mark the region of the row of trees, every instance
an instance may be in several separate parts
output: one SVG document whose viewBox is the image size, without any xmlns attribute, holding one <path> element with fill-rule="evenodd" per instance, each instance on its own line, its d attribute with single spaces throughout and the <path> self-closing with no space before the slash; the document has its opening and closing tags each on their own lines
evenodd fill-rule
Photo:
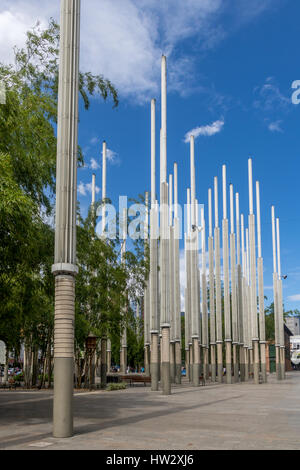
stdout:
<svg viewBox="0 0 300 470">
<path fill-rule="evenodd" d="M 25 47 L 14 51 L 15 60 L 13 65 L 0 64 L 0 81 L 4 83 L 6 91 L 6 102 L 0 106 L 0 337 L 17 358 L 20 353 L 21 345 L 25 345 L 25 364 L 24 379 L 27 386 L 35 385 L 39 374 L 43 382 L 52 377 L 52 364 L 54 316 L 54 279 L 51 272 L 54 250 L 54 217 L 56 158 L 56 132 L 58 75 L 59 28 L 52 18 L 44 31 L 38 24 L 28 33 Z M 147 267 L 140 247 L 127 254 L 125 266 L 120 263 L 120 240 L 104 242 L 95 236 L 95 221 L 94 212 L 90 211 L 87 217 L 83 218 L 78 207 L 77 248 L 77 259 L 79 270 L 76 285 L 76 299 L 75 348 L 78 365 L 85 347 L 85 340 L 90 332 L 99 337 L 108 334 L 113 338 L 113 357 L 116 361 L 120 332 L 126 322 L 129 329 L 129 359 L 134 362 L 141 353 L 141 342 L 130 332 L 135 330 L 135 321 L 131 305 L 142 292 Z M 88 73 L 80 73 L 80 94 L 86 110 L 90 108 L 90 97 L 98 92 L 104 100 L 111 98 L 114 107 L 118 106 L 118 93 L 108 79 Z M 78 147 L 78 167 L 84 165 L 84 155 Z M 126 306 L 126 316 L 119 314 Z M 38 368 L 38 354 L 40 359 Z"/>
</svg>

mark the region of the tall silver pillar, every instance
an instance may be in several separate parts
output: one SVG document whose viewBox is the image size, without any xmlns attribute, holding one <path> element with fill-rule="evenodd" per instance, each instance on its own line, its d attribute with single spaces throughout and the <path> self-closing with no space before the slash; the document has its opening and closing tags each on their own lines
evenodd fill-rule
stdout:
<svg viewBox="0 0 300 470">
<path fill-rule="evenodd" d="M 78 143 L 78 98 L 80 27 L 80 0 L 61 0 L 61 22 L 58 107 L 57 144 L 56 209 L 55 248 L 55 258 L 52 270 L 55 277 L 55 313 L 54 336 L 54 390 L 53 413 L 53 436 L 59 438 L 71 437 L 73 433 L 73 392 L 74 370 L 74 330 L 75 308 L 75 277 L 77 272 L 76 261 L 76 216 L 77 194 L 77 165 Z"/>
</svg>

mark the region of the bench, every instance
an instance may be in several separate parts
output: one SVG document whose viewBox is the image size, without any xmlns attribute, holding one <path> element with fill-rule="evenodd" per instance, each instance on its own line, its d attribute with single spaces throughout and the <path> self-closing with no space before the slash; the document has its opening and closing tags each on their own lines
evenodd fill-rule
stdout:
<svg viewBox="0 0 300 470">
<path fill-rule="evenodd" d="M 16 391 L 17 385 L 15 381 L 9 381 L 6 383 L 0 383 L 0 389 L 11 389 L 9 390 L 15 389 Z"/>
<path fill-rule="evenodd" d="M 151 383 L 151 378 L 150 376 L 134 375 L 124 375 L 120 377 L 121 381 L 128 382 L 130 385 L 131 386 L 135 383 L 144 383 L 144 385 L 145 387 L 147 383 Z"/>
</svg>

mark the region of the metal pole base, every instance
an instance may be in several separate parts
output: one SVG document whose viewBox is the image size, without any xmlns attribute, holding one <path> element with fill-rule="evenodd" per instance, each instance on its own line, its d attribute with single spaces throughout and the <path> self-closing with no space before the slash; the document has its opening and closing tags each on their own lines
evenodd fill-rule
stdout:
<svg viewBox="0 0 300 470">
<path fill-rule="evenodd" d="M 73 388 L 74 366 L 74 362 L 73 358 L 54 358 L 54 390 L 53 413 L 53 437 L 58 438 L 68 438 L 73 436 Z"/>
<path fill-rule="evenodd" d="M 217 381 L 220 383 L 224 382 L 223 381 L 223 362 L 222 347 L 222 343 L 218 343 L 217 346 L 217 359 L 218 363 L 217 366 L 218 374 Z"/>
<path fill-rule="evenodd" d="M 193 338 L 193 344 L 194 362 L 192 367 L 193 375 L 193 385 L 195 386 L 199 386 L 200 380 L 200 354 L 198 338 Z"/>
<path fill-rule="evenodd" d="M 162 391 L 163 395 L 170 395 L 171 393 L 170 367 L 170 327 L 164 327 L 162 328 L 161 351 L 161 360 L 162 358 L 161 367 L 161 373 Z"/>
<path fill-rule="evenodd" d="M 285 348 L 280 348 L 280 362 L 281 376 L 281 380 L 285 380 Z"/>
<path fill-rule="evenodd" d="M 180 342 L 176 342 L 175 345 L 175 383 L 177 384 L 181 384 L 181 347 Z"/>
<path fill-rule="evenodd" d="M 253 363 L 254 381 L 255 384 L 259 384 L 259 374 L 260 370 L 259 357 L 259 345 L 258 341 L 254 341 L 253 344 L 253 354 L 254 352 Z"/>
<path fill-rule="evenodd" d="M 211 378 L 212 382 L 216 382 L 216 349 L 215 345 L 211 345 Z"/>
<path fill-rule="evenodd" d="M 193 381 L 193 348 L 191 344 L 189 347 L 189 382 L 192 383 Z"/>
<path fill-rule="evenodd" d="M 152 334 L 151 337 L 151 362 L 150 366 L 151 374 L 151 390 L 154 391 L 158 391 L 159 387 L 159 373 L 160 375 L 159 368 L 159 357 L 158 338 L 158 334 Z"/>
<path fill-rule="evenodd" d="M 238 346 L 239 345 L 235 344 L 233 346 L 233 371 L 234 375 L 233 379 L 234 383 L 240 382 L 239 381 L 239 372 L 238 355 Z"/>
<path fill-rule="evenodd" d="M 145 375 L 148 376 L 150 375 L 150 346 L 148 345 L 146 345 L 144 351 L 144 361 L 145 371 Z"/>
<path fill-rule="evenodd" d="M 228 384 L 232 384 L 232 365 L 231 361 L 232 357 L 231 350 L 231 341 L 227 341 L 226 344 L 226 383 Z"/>
<path fill-rule="evenodd" d="M 158 363 L 154 363 L 152 362 L 150 366 L 151 372 L 151 390 L 154 391 L 158 391 L 159 389 L 159 383 L 158 379 L 159 373 L 159 365 Z"/>
<path fill-rule="evenodd" d="M 263 382 L 265 383 L 267 382 L 267 378 L 266 361 L 266 345 L 265 343 L 261 343 L 260 346 L 261 368 L 261 370 L 262 378 Z"/>
<path fill-rule="evenodd" d="M 170 377 L 171 383 L 175 384 L 175 343 L 170 343 Z"/>
<path fill-rule="evenodd" d="M 190 370 L 189 357 L 189 352 L 187 349 L 185 352 L 185 360 L 186 376 L 187 380 L 189 381 L 190 372 L 189 368 Z"/>
</svg>

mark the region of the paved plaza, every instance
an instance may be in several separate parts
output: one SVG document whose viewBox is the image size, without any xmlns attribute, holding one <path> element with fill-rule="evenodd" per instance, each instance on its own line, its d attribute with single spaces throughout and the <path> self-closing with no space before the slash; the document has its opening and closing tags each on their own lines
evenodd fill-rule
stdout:
<svg viewBox="0 0 300 470">
<path fill-rule="evenodd" d="M 47 391 L 28 392 L 0 391 L 0 449 L 51 450 L 84 449 L 125 450 L 153 449 L 180 450 L 211 449 L 300 449 L 300 372 L 289 372 L 285 381 L 278 383 L 274 375 L 269 376 L 268 384 L 255 385 L 243 383 L 232 385 L 211 384 L 194 388 L 187 383 L 173 388 L 171 396 L 164 396 L 159 392 L 151 392 L 149 387 L 138 386 L 130 387 L 126 390 L 110 392 L 104 391 L 76 393 L 74 401 L 75 427 L 75 436 L 69 439 L 53 439 L 51 433 L 52 393 Z"/>
</svg>

